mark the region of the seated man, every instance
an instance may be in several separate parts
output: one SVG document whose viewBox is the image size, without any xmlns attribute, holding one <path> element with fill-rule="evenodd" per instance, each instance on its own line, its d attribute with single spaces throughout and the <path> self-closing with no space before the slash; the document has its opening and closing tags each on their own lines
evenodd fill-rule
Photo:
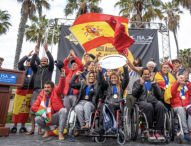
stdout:
<svg viewBox="0 0 191 146">
<path fill-rule="evenodd" d="M 143 69 L 141 72 L 141 78 L 134 82 L 133 88 L 132 91 L 133 96 L 137 98 L 139 107 L 145 114 L 146 115 L 150 131 L 149 132 L 149 139 L 151 140 L 155 140 L 156 138 L 159 140 L 163 140 L 165 139 L 163 135 L 162 136 L 162 132 L 164 125 L 164 123 L 165 111 L 163 103 L 159 101 L 161 97 L 161 92 L 160 88 L 157 83 L 157 82 L 154 81 L 154 74 L 151 74 L 150 70 L 147 68 L 143 68 Z M 151 129 L 155 128 L 153 127 L 153 123 L 154 113 L 156 116 L 156 123 L 155 132 Z"/>
<path fill-rule="evenodd" d="M 188 122 L 187 124 L 186 117 L 186 107 L 190 105 L 191 87 L 191 82 L 188 82 L 190 83 L 186 85 L 185 81 L 186 79 L 184 75 L 181 75 L 177 76 L 177 81 L 172 85 L 171 90 L 172 97 L 171 100 L 171 105 L 176 113 L 178 113 L 181 119 L 182 126 L 184 134 L 184 138 L 188 141 L 191 141 L 191 137 L 190 139 L 191 133 L 191 115 L 188 115 Z M 190 132 L 190 136 L 189 134 Z"/>
<path fill-rule="evenodd" d="M 54 87 L 54 83 L 51 81 L 49 81 L 45 82 L 44 86 L 44 90 L 41 91 L 36 100 L 32 106 L 31 109 L 35 114 L 36 116 L 35 121 L 41 128 L 45 130 L 45 134 L 43 136 L 44 138 L 49 136 L 49 133 L 50 129 L 49 125 L 59 125 L 59 140 L 64 140 L 64 138 L 62 134 L 64 129 L 65 124 L 67 117 L 67 111 L 62 102 L 62 97 L 61 97 L 63 90 L 65 82 L 65 71 L 66 70 L 62 69 L 61 73 L 61 77 L 59 83 L 59 84 L 55 89 Z"/>
</svg>

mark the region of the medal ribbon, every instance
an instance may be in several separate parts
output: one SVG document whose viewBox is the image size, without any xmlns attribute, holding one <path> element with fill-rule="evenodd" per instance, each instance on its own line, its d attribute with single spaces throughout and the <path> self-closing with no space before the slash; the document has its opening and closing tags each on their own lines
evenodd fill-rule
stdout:
<svg viewBox="0 0 191 146">
<path fill-rule="evenodd" d="M 89 88 L 87 85 L 86 90 L 86 94 L 87 96 L 89 92 L 92 86 L 93 85 L 89 86 Z"/>
<path fill-rule="evenodd" d="M 150 81 L 147 82 L 147 84 L 144 80 L 144 84 L 147 90 L 150 91 Z"/>
<path fill-rule="evenodd" d="M 181 92 L 182 96 L 185 96 L 184 87 L 181 89 Z"/>
<path fill-rule="evenodd" d="M 32 69 L 28 69 L 28 75 L 31 75 Z"/>
<path fill-rule="evenodd" d="M 114 96 L 116 94 L 117 96 L 117 88 L 114 84 L 113 86 Z"/>
<path fill-rule="evenodd" d="M 132 76 L 134 72 L 135 71 L 131 71 L 129 74 L 129 76 Z"/>
<path fill-rule="evenodd" d="M 165 79 L 165 84 L 168 85 L 169 83 L 169 79 L 168 75 L 166 80 L 166 78 L 163 74 L 164 81 Z"/>
</svg>

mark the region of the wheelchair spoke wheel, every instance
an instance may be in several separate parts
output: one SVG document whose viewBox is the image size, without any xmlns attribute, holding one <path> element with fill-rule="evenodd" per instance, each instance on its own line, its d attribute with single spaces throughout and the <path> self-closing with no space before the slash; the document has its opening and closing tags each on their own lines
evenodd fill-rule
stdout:
<svg viewBox="0 0 191 146">
<path fill-rule="evenodd" d="M 131 138 L 134 142 L 136 140 L 138 136 L 139 124 L 139 110 L 138 105 L 135 104 L 135 105 L 132 110 L 131 126 Z"/>
<path fill-rule="evenodd" d="M 126 106 L 124 109 L 123 120 L 123 122 L 124 132 L 126 136 L 126 140 L 129 141 L 130 141 L 131 137 L 131 121 L 129 117 L 129 114 L 128 109 Z"/>
<path fill-rule="evenodd" d="M 95 139 L 96 143 L 101 144 L 105 142 L 106 138 L 104 137 L 100 137 L 102 136 L 98 137 L 95 137 Z"/>
<path fill-rule="evenodd" d="M 75 138 L 74 135 L 72 135 L 68 136 L 68 138 L 69 142 L 73 142 Z"/>
</svg>

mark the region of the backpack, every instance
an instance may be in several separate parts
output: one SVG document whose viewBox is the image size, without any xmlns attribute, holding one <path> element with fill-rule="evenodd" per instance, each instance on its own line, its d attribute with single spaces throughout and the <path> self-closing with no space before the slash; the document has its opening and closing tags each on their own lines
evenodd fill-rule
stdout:
<svg viewBox="0 0 191 146">
<path fill-rule="evenodd" d="M 103 109 L 102 113 L 103 111 L 103 126 L 106 134 L 107 133 L 111 130 L 114 131 L 116 131 L 117 127 L 117 123 L 116 123 L 114 115 L 112 113 L 109 108 L 107 104 L 104 104 Z"/>
</svg>

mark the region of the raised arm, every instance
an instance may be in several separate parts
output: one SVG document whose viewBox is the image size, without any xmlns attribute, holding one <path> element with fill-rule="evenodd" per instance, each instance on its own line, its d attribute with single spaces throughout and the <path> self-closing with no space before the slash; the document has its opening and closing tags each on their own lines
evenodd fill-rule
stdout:
<svg viewBox="0 0 191 146">
<path fill-rule="evenodd" d="M 108 90 L 107 89 L 109 85 L 109 84 L 104 78 L 103 73 L 101 69 L 99 69 L 98 75 L 99 75 L 98 79 L 99 78 L 98 82 L 102 91 L 104 90 Z"/>
<path fill-rule="evenodd" d="M 39 51 L 38 46 L 37 44 L 35 47 L 35 52 L 32 57 L 31 60 L 30 64 L 33 71 L 35 74 L 37 71 L 38 67 L 35 62 L 37 59 Z"/>
<path fill-rule="evenodd" d="M 122 81 L 122 89 L 125 90 L 129 82 L 129 76 L 127 64 L 128 64 L 128 59 L 127 62 L 126 66 L 123 67 L 124 73 L 123 72 L 123 77 L 124 77 Z"/>
<path fill-rule="evenodd" d="M 40 64 L 40 59 L 38 55 L 36 58 L 36 63 L 38 67 Z"/>
<path fill-rule="evenodd" d="M 19 60 L 18 65 L 18 69 L 22 71 L 24 70 L 24 63 L 28 58 L 28 56 L 24 56 L 23 58 Z"/>
<path fill-rule="evenodd" d="M 143 84 L 144 82 L 142 78 L 138 79 L 138 80 L 134 82 L 133 86 L 132 93 L 135 98 L 138 98 L 139 96 L 142 92 Z"/>
<path fill-rule="evenodd" d="M 74 74 L 69 83 L 69 84 L 71 88 L 79 90 L 81 86 L 81 82 L 80 81 L 76 82 L 75 82 L 79 75 L 81 75 L 81 72 L 79 71 L 77 71 L 76 74 Z"/>
<path fill-rule="evenodd" d="M 68 64 L 71 58 L 73 58 L 72 54 L 70 53 L 66 59 L 65 57 L 63 69 L 65 69 L 65 75 L 67 76 L 70 71 L 69 67 L 68 69 Z"/>
<path fill-rule="evenodd" d="M 54 60 L 52 54 L 48 51 L 48 47 L 47 44 L 44 44 L 44 48 L 49 60 L 49 64 L 48 67 L 49 71 L 53 72 L 54 68 Z"/>
<path fill-rule="evenodd" d="M 65 70 L 63 69 L 61 69 L 61 74 L 58 86 L 55 88 L 55 90 L 57 94 L 58 95 L 62 95 L 65 83 L 65 79 L 66 81 L 65 76 Z"/>
<path fill-rule="evenodd" d="M 139 67 L 135 67 L 133 64 L 132 62 L 131 64 L 131 60 L 130 62 L 128 58 L 127 57 L 128 62 L 128 66 L 133 70 L 137 72 L 140 72 L 141 71 Z"/>
</svg>

